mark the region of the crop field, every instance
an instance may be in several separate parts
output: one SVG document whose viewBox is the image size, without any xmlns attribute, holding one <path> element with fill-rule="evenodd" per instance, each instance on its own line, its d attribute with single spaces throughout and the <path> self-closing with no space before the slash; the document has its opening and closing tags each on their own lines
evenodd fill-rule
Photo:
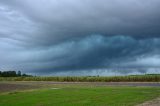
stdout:
<svg viewBox="0 0 160 106">
<path fill-rule="evenodd" d="M 60 82 L 38 81 L 1 81 L 0 84 L 0 106 L 135 106 L 144 102 L 147 101 L 160 97 L 160 83 L 129 83 L 125 82 L 117 83 L 90 82 Z M 139 85 L 143 85 L 144 86 L 139 86 Z"/>
<path fill-rule="evenodd" d="M 39 77 L 38 76 L 24 77 L 0 77 L 0 81 L 48 81 L 65 82 L 160 82 L 160 74 L 150 74 L 146 75 L 138 75 L 122 76 L 66 76 L 62 77 L 64 76 L 59 77 L 58 75 L 58 77 L 54 76 L 48 77 L 41 77 L 43 76 Z"/>
</svg>

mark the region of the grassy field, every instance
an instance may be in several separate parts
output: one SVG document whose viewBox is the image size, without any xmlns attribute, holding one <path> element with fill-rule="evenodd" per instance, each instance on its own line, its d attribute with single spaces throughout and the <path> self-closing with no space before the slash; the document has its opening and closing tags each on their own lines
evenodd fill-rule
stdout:
<svg viewBox="0 0 160 106">
<path fill-rule="evenodd" d="M 102 76 L 72 76 L 58 77 L 54 76 L 50 77 L 41 77 L 43 76 L 39 77 L 38 76 L 34 77 L 0 77 L 0 81 L 48 81 L 65 82 L 160 82 L 160 74 L 148 74 L 146 75 L 138 75 L 122 76 L 106 76 L 108 77 Z"/>
<path fill-rule="evenodd" d="M 73 84 L 71 85 L 67 84 L 63 84 L 45 85 L 44 83 L 43 87 L 35 88 L 37 89 L 19 90 L 13 90 L 15 91 L 10 90 L 3 92 L 0 93 L 0 106 L 133 106 L 140 103 L 156 98 L 160 96 L 160 88 L 158 87 L 139 87 L 115 86 L 103 86 L 87 85 Z M 25 82 L 22 83 L 25 84 Z M 17 84 L 20 85 L 22 84 Z"/>
</svg>

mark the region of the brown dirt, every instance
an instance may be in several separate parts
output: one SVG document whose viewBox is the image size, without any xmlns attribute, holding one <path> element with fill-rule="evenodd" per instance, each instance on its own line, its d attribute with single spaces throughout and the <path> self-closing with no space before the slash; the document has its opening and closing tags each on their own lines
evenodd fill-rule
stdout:
<svg viewBox="0 0 160 106">
<path fill-rule="evenodd" d="M 160 98 L 159 98 L 149 101 L 146 102 L 138 105 L 136 106 L 160 106 Z"/>
<path fill-rule="evenodd" d="M 24 90 L 33 89 L 37 88 L 50 86 L 57 85 L 80 85 L 84 86 L 82 85 L 95 86 L 141 86 L 156 87 L 160 87 L 160 82 L 60 82 L 44 81 L 12 81 L 14 82 L 10 81 L 11 82 L 7 81 L 9 82 L 5 81 L 7 82 L 0 82 L 0 92 L 6 92 L 18 90 Z"/>
<path fill-rule="evenodd" d="M 0 92 L 4 92 L 13 91 L 20 90 L 24 90 L 36 88 L 38 87 L 30 85 L 18 84 L 14 84 L 4 83 L 0 83 Z"/>
<path fill-rule="evenodd" d="M 15 82 L 15 84 L 19 83 L 20 84 L 35 85 L 88 85 L 103 86 L 139 86 L 154 87 L 160 87 L 160 82 L 60 82 L 46 81 L 20 81 L 18 82 L 19 81 Z"/>
</svg>

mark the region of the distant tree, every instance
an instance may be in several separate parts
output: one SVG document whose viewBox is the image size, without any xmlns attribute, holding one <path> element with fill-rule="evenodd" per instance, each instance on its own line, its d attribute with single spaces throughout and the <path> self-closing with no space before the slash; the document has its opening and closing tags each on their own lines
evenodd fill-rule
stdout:
<svg viewBox="0 0 160 106">
<path fill-rule="evenodd" d="M 16 71 L 9 71 L 9 77 L 16 77 L 17 76 Z"/>
<path fill-rule="evenodd" d="M 9 76 L 9 72 L 7 71 L 3 71 L 2 73 L 2 77 L 8 77 Z"/>
<path fill-rule="evenodd" d="M 20 75 L 24 77 L 34 77 L 32 75 L 24 74 Z"/>
<path fill-rule="evenodd" d="M 32 75 L 24 74 L 26 73 L 22 74 L 21 71 L 18 71 L 16 74 L 16 71 L 0 71 L 0 77 L 18 77 L 22 76 L 27 77 L 32 77 Z"/>
<path fill-rule="evenodd" d="M 17 76 L 16 71 L 3 71 L 2 73 L 1 71 L 1 76 L 4 77 L 16 77 Z"/>
<path fill-rule="evenodd" d="M 22 74 L 22 76 L 26 77 L 28 75 L 26 74 Z"/>
<path fill-rule="evenodd" d="M 21 76 L 21 71 L 18 71 L 17 76 Z"/>
</svg>

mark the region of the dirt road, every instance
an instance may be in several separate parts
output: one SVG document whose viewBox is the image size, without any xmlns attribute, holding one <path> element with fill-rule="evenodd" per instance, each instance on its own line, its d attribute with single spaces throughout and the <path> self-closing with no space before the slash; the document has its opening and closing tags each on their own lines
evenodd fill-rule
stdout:
<svg viewBox="0 0 160 106">
<path fill-rule="evenodd" d="M 160 106 L 160 98 L 158 98 L 150 101 L 148 101 L 139 105 L 136 106 Z"/>
<path fill-rule="evenodd" d="M 156 87 L 160 87 L 160 82 L 58 82 L 42 81 L 16 81 L 18 82 L 14 81 L 12 82 L 0 82 L 0 92 L 10 91 L 15 90 L 23 90 L 37 88 L 44 86 L 60 85 L 80 85 L 84 86 L 82 85 L 95 86 L 141 86 Z"/>
</svg>

